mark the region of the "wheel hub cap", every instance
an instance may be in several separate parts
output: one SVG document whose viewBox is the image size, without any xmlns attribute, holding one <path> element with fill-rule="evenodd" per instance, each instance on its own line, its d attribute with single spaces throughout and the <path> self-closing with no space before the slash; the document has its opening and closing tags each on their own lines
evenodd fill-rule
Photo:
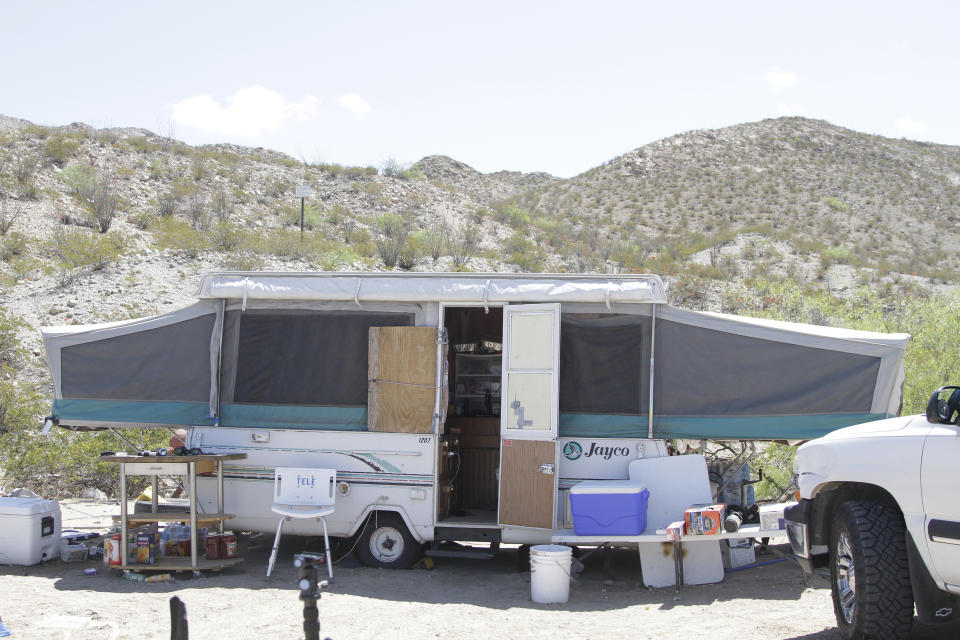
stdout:
<svg viewBox="0 0 960 640">
<path fill-rule="evenodd" d="M 402 555 L 404 546 L 402 537 L 397 530 L 392 527 L 379 527 L 373 534 L 370 539 L 370 548 L 374 556 L 383 561 L 391 561 L 395 560 Z"/>
<path fill-rule="evenodd" d="M 835 562 L 836 576 L 836 584 L 839 604 L 844 618 L 848 624 L 852 624 L 855 613 L 856 603 L 856 581 L 854 557 L 849 542 L 846 531 L 842 531 L 838 539 Z"/>
</svg>

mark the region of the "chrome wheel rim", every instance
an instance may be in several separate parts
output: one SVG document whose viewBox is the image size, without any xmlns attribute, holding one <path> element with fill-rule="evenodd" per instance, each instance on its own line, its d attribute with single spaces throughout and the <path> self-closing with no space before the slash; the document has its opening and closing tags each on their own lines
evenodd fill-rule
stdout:
<svg viewBox="0 0 960 640">
<path fill-rule="evenodd" d="M 374 557 L 383 562 L 391 562 L 395 561 L 403 554 L 404 546 L 404 538 L 396 528 L 389 526 L 383 526 L 376 529 L 370 537 L 369 547 L 371 552 Z"/>
<path fill-rule="evenodd" d="M 839 606 L 846 622 L 851 625 L 855 614 L 856 602 L 856 586 L 855 563 L 848 537 L 846 531 L 842 531 L 838 538 L 835 558 L 836 584 Z"/>
</svg>

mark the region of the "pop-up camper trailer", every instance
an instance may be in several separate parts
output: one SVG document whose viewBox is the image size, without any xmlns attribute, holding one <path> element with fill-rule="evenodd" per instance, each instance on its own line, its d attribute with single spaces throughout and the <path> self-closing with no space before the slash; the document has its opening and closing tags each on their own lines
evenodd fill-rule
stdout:
<svg viewBox="0 0 960 640">
<path fill-rule="evenodd" d="M 157 317 L 100 325 L 42 329 L 55 389 L 54 416 L 66 427 L 188 427 L 188 446 L 215 453 L 247 453 L 248 459 L 225 464 L 225 510 L 238 515 L 230 525 L 238 530 L 272 531 L 276 524 L 271 495 L 275 467 L 335 467 L 338 479 L 336 512 L 327 518 L 332 535 L 350 536 L 363 529 L 367 561 L 386 566 L 408 564 L 419 555 L 419 543 L 439 539 L 486 539 L 520 543 L 549 542 L 554 531 L 570 527 L 569 488 L 583 479 L 626 479 L 629 461 L 666 455 L 665 438 L 804 440 L 849 425 L 899 413 L 906 334 L 880 334 L 685 311 L 667 305 L 660 277 L 482 274 L 205 273 L 194 305 Z M 202 477 L 198 491 L 201 507 L 216 500 L 216 482 Z M 294 520 L 288 531 L 315 534 L 314 521 Z M 363 527 L 373 513 L 378 526 Z"/>
</svg>

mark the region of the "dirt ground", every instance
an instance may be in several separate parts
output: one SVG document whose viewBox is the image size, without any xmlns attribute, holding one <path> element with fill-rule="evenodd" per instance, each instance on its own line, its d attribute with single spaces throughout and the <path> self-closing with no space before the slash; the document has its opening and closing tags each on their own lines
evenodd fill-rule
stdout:
<svg viewBox="0 0 960 640">
<path fill-rule="evenodd" d="M 586 559 L 584 571 L 572 586 L 568 604 L 543 606 L 530 601 L 530 573 L 517 571 L 517 552 L 508 548 L 491 561 L 438 559 L 434 568 L 391 571 L 361 567 L 347 561 L 335 567 L 335 582 L 323 595 L 320 605 L 321 636 L 339 640 L 433 638 L 522 638 L 526 640 L 566 638 L 630 639 L 665 638 L 693 634 L 698 638 L 738 638 L 756 640 L 837 640 L 829 590 L 823 580 L 807 586 L 797 564 L 787 561 L 729 573 L 721 584 L 648 590 L 640 581 L 640 566 L 635 551 L 613 551 L 613 581 L 605 581 L 600 553 Z M 0 616 L 13 633 L 12 639 L 137 639 L 170 637 L 169 598 L 177 594 L 187 606 L 190 637 L 195 640 L 302 637 L 302 610 L 291 555 L 303 549 L 306 539 L 290 536 L 282 543 L 273 579 L 264 581 L 270 539 L 248 540 L 240 547 L 246 559 L 245 568 L 194 576 L 188 572 L 177 574 L 175 582 L 144 584 L 125 580 L 96 561 L 67 564 L 57 561 L 31 567 L 0 567 Z M 62 505 L 64 528 L 106 528 L 118 505 L 107 502 L 65 501 Z M 960 629 L 934 629 L 915 625 L 912 640 L 960 637 Z M 777 560 L 778 555 L 766 551 L 757 561 Z M 85 576 L 84 568 L 97 568 L 97 575 Z"/>
</svg>

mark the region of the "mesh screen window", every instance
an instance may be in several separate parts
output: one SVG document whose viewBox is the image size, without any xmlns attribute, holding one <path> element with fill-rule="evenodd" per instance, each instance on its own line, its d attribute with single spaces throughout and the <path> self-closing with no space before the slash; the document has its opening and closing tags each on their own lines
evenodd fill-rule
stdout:
<svg viewBox="0 0 960 640">
<path fill-rule="evenodd" d="M 238 403 L 341 406 L 367 406 L 368 336 L 370 327 L 391 326 L 411 326 L 415 323 L 413 314 L 393 313 L 314 312 L 306 311 L 268 312 L 244 312 L 240 321 L 235 384 L 233 401 Z"/>
</svg>

